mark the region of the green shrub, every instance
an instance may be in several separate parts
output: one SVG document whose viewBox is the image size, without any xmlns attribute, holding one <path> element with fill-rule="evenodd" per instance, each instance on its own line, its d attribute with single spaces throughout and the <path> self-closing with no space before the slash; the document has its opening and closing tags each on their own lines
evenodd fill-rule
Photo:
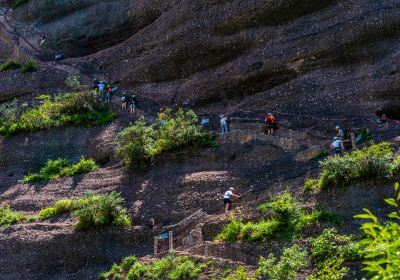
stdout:
<svg viewBox="0 0 400 280">
<path fill-rule="evenodd" d="M 10 60 L 7 61 L 0 65 L 0 72 L 4 71 L 15 70 L 21 68 L 21 65 L 18 63 L 14 61 Z"/>
<path fill-rule="evenodd" d="M 48 129 L 54 127 L 58 127 L 69 124 L 99 125 L 107 123 L 115 119 L 116 115 L 90 91 L 85 93 L 78 93 L 61 95 L 53 99 L 48 96 L 39 96 L 40 104 L 22 112 L 17 120 L 4 118 L 0 124 L 0 135 L 10 137 L 22 132 L 32 132 L 43 129 Z"/>
<path fill-rule="evenodd" d="M 117 137 L 116 148 L 116 155 L 121 158 L 127 166 L 141 168 L 147 166 L 154 158 L 163 153 L 182 149 L 189 146 L 206 147 L 213 146 L 213 137 L 202 128 L 198 123 L 197 117 L 192 110 L 186 111 L 180 109 L 173 115 L 169 109 L 166 112 L 162 120 L 157 121 L 161 124 L 157 127 L 146 124 L 143 117 L 119 133 Z"/>
<path fill-rule="evenodd" d="M 310 178 L 306 178 L 304 182 L 304 191 L 309 192 L 307 191 L 311 191 L 317 189 L 318 189 L 318 181 L 314 179 Z"/>
<path fill-rule="evenodd" d="M 229 223 L 224 226 L 222 231 L 216 236 L 216 241 L 222 241 L 233 242 L 242 240 L 254 242 L 263 242 L 276 237 L 283 239 L 292 239 L 305 227 L 316 223 L 325 221 L 330 222 L 335 221 L 335 216 L 327 212 L 315 210 L 308 214 L 300 205 L 299 202 L 292 197 L 290 193 L 286 192 L 284 194 L 276 196 L 269 202 L 261 204 L 257 208 L 260 212 L 269 217 L 268 219 L 262 219 L 257 222 L 252 221 L 244 222 L 241 220 L 232 219 Z"/>
<path fill-rule="evenodd" d="M 124 206 L 124 200 L 117 192 L 113 192 L 107 195 L 99 195 L 87 194 L 77 202 L 77 210 L 72 213 L 79 219 L 76 225 L 75 225 L 77 229 L 84 230 L 92 228 L 96 228 L 110 226 L 127 226 L 131 224 L 131 221 Z"/>
<path fill-rule="evenodd" d="M 79 76 L 73 75 L 75 76 L 70 76 L 65 80 L 65 84 L 70 88 L 75 91 L 78 91 L 82 89 L 83 88 L 83 84 L 82 86 Z"/>
<path fill-rule="evenodd" d="M 21 65 L 21 72 L 24 74 L 28 73 L 35 72 L 38 70 L 37 62 L 33 59 L 29 59 L 26 63 Z"/>
<path fill-rule="evenodd" d="M 243 266 L 239 266 L 235 271 L 233 274 L 226 276 L 228 277 L 223 278 L 223 280 L 255 280 L 255 278 L 249 275 L 249 274 Z"/>
<path fill-rule="evenodd" d="M 303 249 L 299 246 L 295 244 L 288 248 L 285 248 L 281 257 L 279 260 L 272 254 L 266 259 L 261 256 L 258 267 L 256 271 L 256 276 L 266 277 L 270 280 L 290 280 L 295 279 L 299 270 L 307 266 L 307 251 Z"/>
<path fill-rule="evenodd" d="M 365 213 L 354 216 L 357 218 L 369 220 L 369 221 L 362 224 L 361 229 L 365 236 L 360 243 L 364 246 L 365 253 L 364 270 L 371 274 L 371 279 L 400 279 L 400 260 L 399 256 L 400 248 L 400 206 L 399 208 L 400 196 L 399 185 L 398 182 L 395 186 L 395 192 L 398 194 L 393 198 L 385 199 L 385 202 L 396 209 L 388 215 L 389 220 L 383 224 L 378 219 L 370 210 L 364 209 Z"/>
<path fill-rule="evenodd" d="M 12 6 L 13 9 L 15 9 L 28 3 L 30 1 L 28 0 L 15 0 Z"/>
<path fill-rule="evenodd" d="M 39 218 L 43 220 L 58 216 L 67 213 L 71 213 L 79 219 L 75 226 L 75 228 L 85 230 L 91 228 L 95 228 L 109 226 L 127 226 L 131 224 L 131 220 L 127 214 L 127 210 L 124 206 L 124 200 L 121 195 L 115 192 L 111 193 L 106 195 L 95 195 L 88 193 L 84 197 L 75 200 L 67 199 L 57 201 L 53 206 L 42 209 L 39 213 Z"/>
<path fill-rule="evenodd" d="M 35 173 L 26 175 L 23 180 L 24 183 L 30 183 L 48 180 L 53 180 L 62 177 L 72 176 L 81 174 L 91 172 L 98 170 L 98 166 L 93 159 L 86 159 L 82 157 L 79 162 L 70 165 L 68 161 L 65 159 L 48 160 L 45 165 L 45 166 L 40 169 L 39 173 Z"/>
<path fill-rule="evenodd" d="M 336 228 L 329 228 L 331 229 L 326 229 L 318 236 L 314 238 L 309 238 L 309 242 L 311 246 L 311 255 L 317 264 L 319 266 L 329 259 L 334 259 L 342 256 L 345 260 L 355 260 L 360 259 L 359 250 L 360 252 L 360 247 L 359 243 L 355 241 L 355 237 L 352 235 L 342 235 L 338 234 Z"/>
<path fill-rule="evenodd" d="M 382 179 L 388 176 L 392 175 L 394 162 L 393 155 L 393 149 L 390 143 L 386 142 L 372 145 L 345 155 L 341 157 L 329 157 L 324 161 L 320 162 L 322 169 L 318 184 L 320 188 L 323 188 L 331 186 L 345 186 L 352 182 L 364 179 Z"/>
<path fill-rule="evenodd" d="M 14 224 L 34 220 L 34 217 L 29 217 L 19 212 L 13 211 L 8 205 L 4 205 L 6 206 L 0 207 L 0 226 L 8 227 Z"/>
<path fill-rule="evenodd" d="M 53 207 L 43 208 L 45 209 L 40 210 L 39 214 L 39 218 L 43 220 L 48 219 L 52 217 L 58 216 L 65 213 L 70 213 L 77 209 L 78 209 L 79 206 L 77 202 L 69 199 L 63 199 L 65 200 L 60 200 L 55 203 Z"/>
<path fill-rule="evenodd" d="M 347 275 L 349 268 L 343 266 L 344 261 L 343 257 L 337 257 L 335 258 L 329 259 L 325 261 L 324 262 L 321 267 L 318 271 L 310 275 L 305 279 L 309 280 L 341 280 Z"/>
<path fill-rule="evenodd" d="M 135 257 L 129 257 L 124 259 L 121 265 L 114 264 L 109 272 L 103 272 L 100 276 L 101 279 L 110 280 L 119 279 L 136 280 L 149 279 L 147 280 L 156 279 L 185 280 L 196 279 L 204 268 L 206 266 L 194 262 L 188 257 L 182 256 L 169 255 L 161 259 L 153 261 L 151 264 L 146 265 L 142 263 Z"/>
</svg>

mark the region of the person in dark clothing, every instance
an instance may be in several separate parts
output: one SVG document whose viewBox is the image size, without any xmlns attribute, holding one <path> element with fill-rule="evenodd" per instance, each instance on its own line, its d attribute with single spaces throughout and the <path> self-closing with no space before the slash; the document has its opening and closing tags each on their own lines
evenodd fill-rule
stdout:
<svg viewBox="0 0 400 280">
<path fill-rule="evenodd" d="M 134 115 L 135 114 L 135 110 L 137 107 L 137 99 L 135 95 L 133 95 L 130 99 L 129 107 L 129 111 L 131 115 Z"/>
</svg>

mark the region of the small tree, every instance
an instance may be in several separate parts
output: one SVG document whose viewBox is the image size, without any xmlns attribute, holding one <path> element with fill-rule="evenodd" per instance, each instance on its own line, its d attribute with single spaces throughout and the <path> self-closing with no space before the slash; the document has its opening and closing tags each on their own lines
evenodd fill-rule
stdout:
<svg viewBox="0 0 400 280">
<path fill-rule="evenodd" d="M 372 276 L 372 280 L 400 279 L 400 223 L 400 209 L 399 205 L 400 201 L 400 196 L 399 185 L 397 182 L 394 187 L 395 191 L 398 194 L 393 198 L 388 198 L 384 200 L 388 205 L 392 206 L 396 209 L 388 215 L 389 220 L 383 225 L 374 214 L 372 214 L 370 210 L 364 209 L 364 214 L 355 215 L 356 218 L 370 220 L 370 221 L 362 224 L 361 229 L 364 233 L 366 237 L 360 242 L 365 246 L 366 260 L 362 263 L 365 265 L 364 270 L 369 272 Z"/>
</svg>

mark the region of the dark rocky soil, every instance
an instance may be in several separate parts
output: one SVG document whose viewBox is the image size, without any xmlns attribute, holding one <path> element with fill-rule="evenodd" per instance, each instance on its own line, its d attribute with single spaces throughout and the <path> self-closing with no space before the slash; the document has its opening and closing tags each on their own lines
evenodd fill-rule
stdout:
<svg viewBox="0 0 400 280">
<path fill-rule="evenodd" d="M 138 227 L 132 230 L 110 229 L 85 233 L 73 231 L 71 218 L 64 217 L 46 222 L 23 224 L 0 230 L 0 279 L 96 279 L 98 273 L 129 254 L 143 256 L 152 253 L 152 233 L 141 227 L 154 217 L 159 231 L 172 229 L 175 233 L 175 244 L 193 254 L 204 254 L 206 245 L 209 255 L 253 266 L 258 255 L 266 255 L 283 244 L 271 244 L 265 251 L 241 244 L 235 246 L 208 244 L 227 219 L 222 214 L 221 193 L 233 185 L 244 197 L 235 206 L 245 215 L 252 216 L 251 207 L 266 199 L 269 193 L 287 190 L 304 199 L 310 206 L 331 210 L 346 221 L 342 231 L 356 233 L 359 225 L 351 218 L 365 207 L 381 214 L 386 210 L 381 202 L 391 191 L 391 182 L 377 186 L 371 183 L 321 193 L 317 195 L 304 195 L 302 186 L 304 178 L 318 174 L 318 160 L 308 161 L 309 157 L 321 149 L 328 149 L 334 126 L 339 123 L 348 129 L 369 127 L 375 140 L 396 140 L 400 130 L 400 16 L 400 4 L 394 0 L 326 0 L 320 1 L 280 0 L 176 1 L 142 0 L 96 1 L 86 0 L 56 1 L 30 0 L 28 4 L 12 11 L 8 8 L 11 1 L 0 1 L 0 64 L 8 59 L 24 61 L 31 57 L 38 59 L 39 71 L 24 76 L 19 70 L 0 72 L 0 103 L 14 99 L 27 100 L 44 93 L 58 93 L 67 91 L 64 81 L 69 75 L 79 75 L 84 83 L 90 84 L 92 77 L 107 79 L 118 77 L 123 88 L 136 92 L 139 97 L 139 105 L 147 120 L 152 121 L 160 105 L 192 107 L 199 114 L 210 118 L 212 130 L 218 129 L 218 114 L 222 112 L 230 116 L 232 132 L 217 139 L 218 148 L 209 149 L 190 149 L 177 153 L 165 155 L 146 171 L 134 172 L 123 167 L 113 155 L 115 135 L 133 119 L 124 112 L 119 111 L 120 117 L 113 123 L 98 127 L 67 127 L 19 135 L 10 139 L 0 138 L 0 204 L 7 203 L 17 210 L 32 213 L 63 198 L 76 198 L 87 192 L 106 193 L 115 190 L 122 193 L 134 222 Z M 19 183 L 25 174 L 36 171 L 49 158 L 63 157 L 74 161 L 82 155 L 92 157 L 102 164 L 99 171 L 84 175 L 31 185 Z M 281 127 L 273 137 L 262 134 L 262 121 L 268 110 L 276 113 Z M 376 112 L 386 113 L 390 119 L 386 126 L 377 126 L 374 122 Z M 59 62 L 52 61 L 55 53 L 62 53 L 66 59 Z M 41 47 L 38 42 L 42 32 L 48 36 Z M 115 99 L 114 110 L 120 108 Z"/>
</svg>

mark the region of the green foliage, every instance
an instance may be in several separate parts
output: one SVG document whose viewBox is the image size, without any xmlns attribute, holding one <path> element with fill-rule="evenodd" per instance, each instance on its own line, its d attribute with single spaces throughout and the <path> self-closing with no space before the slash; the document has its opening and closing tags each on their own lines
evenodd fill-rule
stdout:
<svg viewBox="0 0 400 280">
<path fill-rule="evenodd" d="M 48 180 L 53 180 L 62 177 L 66 177 L 91 172 L 98 170 L 98 166 L 93 159 L 86 159 L 82 157 L 79 162 L 74 164 L 70 164 L 66 159 L 61 159 L 61 158 L 54 160 L 50 160 L 50 159 L 46 162 L 45 166 L 40 169 L 39 173 L 35 173 L 31 174 L 25 176 L 23 180 L 24 183 L 29 183 Z"/>
<path fill-rule="evenodd" d="M 75 76 L 70 76 L 65 80 L 65 84 L 70 88 L 75 91 L 78 91 L 82 89 L 83 88 L 83 84 L 82 86 L 79 76 L 73 75 Z"/>
<path fill-rule="evenodd" d="M 38 70 L 37 62 L 33 59 L 29 59 L 27 62 L 21 65 L 21 72 L 24 74 L 28 73 L 35 72 Z"/>
<path fill-rule="evenodd" d="M 233 274 L 226 276 L 228 277 L 223 278 L 223 280 L 253 280 L 257 279 L 253 277 L 249 275 L 249 274 L 243 266 L 239 266 L 235 271 Z"/>
<path fill-rule="evenodd" d="M 127 210 L 124 206 L 124 200 L 121 195 L 115 192 L 113 192 L 107 195 L 99 195 L 87 194 L 82 198 L 77 201 L 78 205 L 77 210 L 73 212 L 74 216 L 78 217 L 78 223 L 74 226 L 78 229 L 84 230 L 92 228 L 97 228 L 109 226 L 127 226 L 131 224 L 131 220 L 127 214 Z"/>
<path fill-rule="evenodd" d="M 343 266 L 344 261 L 343 257 L 338 257 L 333 259 L 330 259 L 326 260 L 318 271 L 312 274 L 307 277 L 307 280 L 340 280 L 344 278 L 347 274 L 349 269 L 348 268 Z"/>
<path fill-rule="evenodd" d="M 46 95 L 37 97 L 41 101 L 39 105 L 33 107 L 26 110 L 21 113 L 18 119 L 2 117 L 0 125 L 0 135 L 8 137 L 11 137 L 21 132 L 32 132 L 43 129 L 48 129 L 52 127 L 59 127 L 68 124 L 101 125 L 109 122 L 115 119 L 116 115 L 90 91 L 85 93 L 78 93 L 61 95 L 53 99 Z"/>
<path fill-rule="evenodd" d="M 331 154 L 328 151 L 324 150 L 320 150 L 317 152 L 309 158 L 309 161 L 315 160 L 316 159 L 320 159 L 328 156 Z"/>
<path fill-rule="evenodd" d="M 169 255 L 161 259 L 153 261 L 151 264 L 147 265 L 143 264 L 135 257 L 129 257 L 124 259 L 121 265 L 115 264 L 112 267 L 110 271 L 101 274 L 100 278 L 105 280 L 124 279 L 125 274 L 127 280 L 159 279 L 184 280 L 197 279 L 204 267 L 204 265 L 197 264 L 188 257 L 182 256 Z"/>
<path fill-rule="evenodd" d="M 243 240 L 254 242 L 264 242 L 275 237 L 286 239 L 292 239 L 305 227 L 316 223 L 325 221 L 330 222 L 336 222 L 337 218 L 330 213 L 321 211 L 313 211 L 310 213 L 305 212 L 298 202 L 292 197 L 290 193 L 286 192 L 284 194 L 276 196 L 269 202 L 261 204 L 257 207 L 260 212 L 269 217 L 268 219 L 262 219 L 257 222 L 250 221 L 246 222 L 239 220 L 232 219 L 229 223 L 225 225 L 223 229 L 216 237 L 216 241 L 224 241 L 233 242 Z"/>
<path fill-rule="evenodd" d="M 365 214 L 356 215 L 355 218 L 370 220 L 362 224 L 361 229 L 364 233 L 366 237 L 360 242 L 365 248 L 365 253 L 364 270 L 370 273 L 372 280 L 400 279 L 400 260 L 399 256 L 400 252 L 400 209 L 399 205 L 400 201 L 399 183 L 395 185 L 396 196 L 392 198 L 385 199 L 385 202 L 396 209 L 388 215 L 389 220 L 383 225 L 374 214 L 372 214 L 370 210 L 364 209 Z"/>
<path fill-rule="evenodd" d="M 65 213 L 70 213 L 79 208 L 79 203 L 76 201 L 69 199 L 63 199 L 65 200 L 60 200 L 55 203 L 53 207 L 43 208 L 45 209 L 40 210 L 39 214 L 39 218 L 43 220 L 58 216 Z"/>
<path fill-rule="evenodd" d="M 49 218 L 58 216 L 65 213 L 70 213 L 79 218 L 75 228 L 85 230 L 91 228 L 95 228 L 109 226 L 127 226 L 131 224 L 131 220 L 127 214 L 127 210 L 124 206 L 124 200 L 121 195 L 115 192 L 105 195 L 96 195 L 88 193 L 84 197 L 75 200 L 67 199 L 57 201 L 52 207 L 42 209 L 39 213 L 39 218 L 43 220 Z"/>
<path fill-rule="evenodd" d="M 266 259 L 261 256 L 258 267 L 256 271 L 256 275 L 259 276 L 266 277 L 270 280 L 290 280 L 295 279 L 299 270 L 307 266 L 307 251 L 295 244 L 290 247 L 283 250 L 283 254 L 279 260 L 272 254 Z"/>
<path fill-rule="evenodd" d="M 6 206 L 0 207 L 0 226 L 8 227 L 14 224 L 28 221 L 32 221 L 35 217 L 29 217 L 19 212 L 13 211 L 8 205 L 4 205 Z"/>
<path fill-rule="evenodd" d="M 329 157 L 324 161 L 320 162 L 322 168 L 322 172 L 318 182 L 319 187 L 322 188 L 333 186 L 345 186 L 352 182 L 364 179 L 382 179 L 388 176 L 392 176 L 397 169 L 393 166 L 397 165 L 393 157 L 394 153 L 390 143 L 386 142 L 372 145 L 345 155 L 341 157 Z"/>
<path fill-rule="evenodd" d="M 330 259 L 335 259 L 342 256 L 345 260 L 356 260 L 361 258 L 359 254 L 360 248 L 360 244 L 355 241 L 355 237 L 352 235 L 342 235 L 338 234 L 336 228 L 330 228 L 324 230 L 320 235 L 314 238 L 309 238 L 309 242 L 311 246 L 311 255 L 317 264 L 318 266 L 326 261 Z"/>
<path fill-rule="evenodd" d="M 28 3 L 30 1 L 28 0 L 15 0 L 12 6 L 13 9 L 15 9 Z"/>
<path fill-rule="evenodd" d="M 21 68 L 21 65 L 18 63 L 12 60 L 9 60 L 0 65 L 0 72 L 4 71 L 15 70 Z"/>
<path fill-rule="evenodd" d="M 310 178 L 306 178 L 304 182 L 304 191 L 311 191 L 313 190 L 318 189 L 318 181 L 314 179 Z"/>
<path fill-rule="evenodd" d="M 198 120 L 196 115 L 192 110 L 186 111 L 179 109 L 174 115 L 168 109 L 163 118 L 157 121 L 161 124 L 157 127 L 146 124 L 143 117 L 128 127 L 118 134 L 116 152 L 117 156 L 123 159 L 124 163 L 128 166 L 141 168 L 147 166 L 154 158 L 163 153 L 178 150 L 189 146 L 206 147 L 213 146 L 213 137 L 208 133 L 198 124 Z"/>
</svg>

